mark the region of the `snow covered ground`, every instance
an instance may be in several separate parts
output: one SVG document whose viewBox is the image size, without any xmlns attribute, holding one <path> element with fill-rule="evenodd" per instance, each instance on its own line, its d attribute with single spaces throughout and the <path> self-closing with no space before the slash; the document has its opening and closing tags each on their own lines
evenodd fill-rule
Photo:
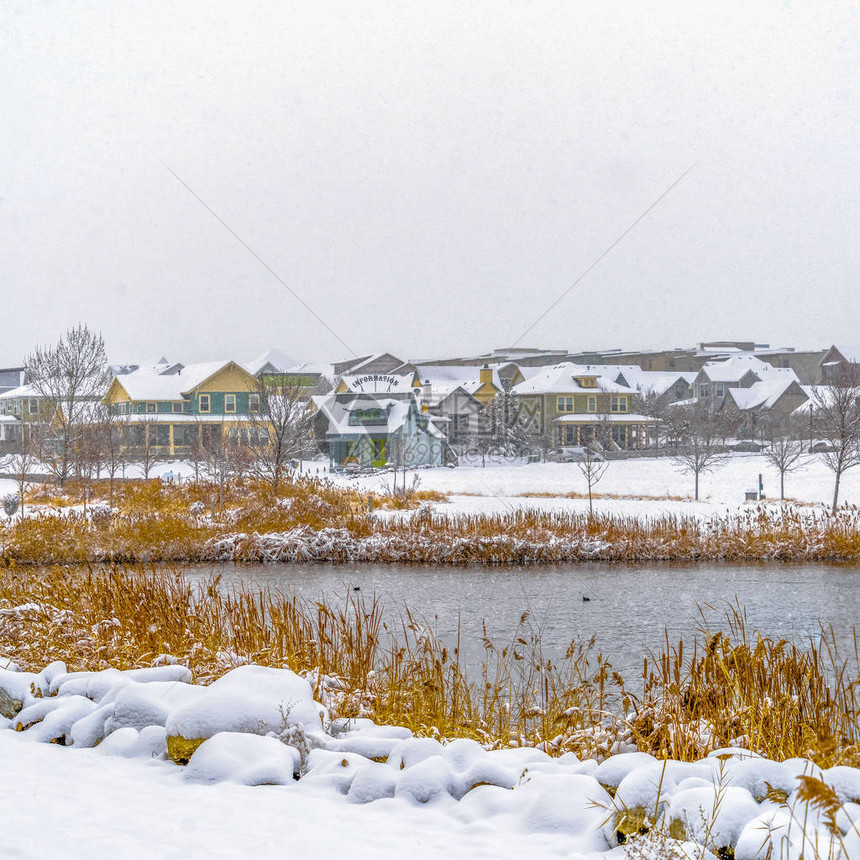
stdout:
<svg viewBox="0 0 860 860">
<path fill-rule="evenodd" d="M 745 501 L 745 491 L 757 489 L 760 474 L 767 499 L 779 500 L 779 474 L 760 454 L 732 454 L 718 470 L 700 476 L 700 502 L 693 501 L 693 476 L 682 474 L 672 458 L 640 458 L 611 461 L 602 479 L 593 490 L 598 496 L 613 495 L 622 498 L 595 498 L 595 511 L 636 516 L 656 516 L 666 513 L 707 516 L 742 510 L 750 504 Z M 475 465 L 419 470 L 420 489 L 441 491 L 449 495 L 450 504 L 438 506 L 440 510 L 474 513 L 486 512 L 499 513 L 522 507 L 535 507 L 544 510 L 587 511 L 588 500 L 560 498 L 568 492 L 587 493 L 587 484 L 577 465 L 573 463 L 488 462 L 486 466 Z M 786 476 L 786 497 L 807 504 L 825 506 L 832 500 L 833 476 L 818 455 L 811 455 L 801 468 Z M 391 474 L 354 477 L 332 475 L 337 483 L 376 492 L 391 482 Z M 860 503 L 860 469 L 845 473 L 840 494 L 840 503 Z M 556 498 L 530 498 L 522 496 L 529 493 L 553 494 Z M 413 479 L 408 472 L 407 484 Z"/>
<path fill-rule="evenodd" d="M 644 458 L 611 461 L 603 478 L 595 487 L 595 511 L 642 517 L 657 516 L 667 513 L 706 517 L 738 512 L 752 504 L 745 501 L 745 492 L 756 489 L 761 474 L 766 499 L 776 504 L 779 499 L 779 474 L 760 454 L 735 454 L 728 456 L 721 467 L 700 477 L 700 501 L 693 501 L 693 477 L 680 472 L 672 457 Z M 486 465 L 462 465 L 455 468 L 432 468 L 407 473 L 407 484 L 417 473 L 422 490 L 435 490 L 449 495 L 450 502 L 436 505 L 439 510 L 454 513 L 502 513 L 526 507 L 544 510 L 587 511 L 588 500 L 562 498 L 568 492 L 586 494 L 588 485 L 575 463 L 535 463 L 488 460 Z M 831 504 L 834 478 L 819 455 L 810 455 L 798 470 L 786 475 L 786 498 L 822 510 Z M 325 460 L 304 461 L 301 474 L 332 479 L 335 483 L 367 492 L 383 492 L 393 483 L 390 471 L 358 476 L 330 473 Z M 860 468 L 844 473 L 839 503 L 860 504 Z M 157 463 L 150 475 L 187 481 L 194 469 L 186 462 Z M 17 485 L 10 479 L 0 478 L 0 495 L 17 492 Z M 127 477 L 140 477 L 136 466 L 127 468 Z M 535 498 L 526 494 L 547 494 L 551 497 Z"/>
<path fill-rule="evenodd" d="M 660 762 L 643 753 L 619 753 L 602 762 L 580 761 L 571 753 L 556 759 L 530 748 L 487 751 L 468 739 L 446 744 L 366 720 L 329 722 L 306 680 L 286 670 L 241 665 L 208 687 L 196 687 L 184 666 L 166 665 L 131 672 L 67 673 L 57 662 L 34 674 L 0 669 L 0 740 L 1 856 L 13 858 L 291 857 L 340 856 L 355 858 L 551 858 L 619 860 L 626 858 L 712 858 L 699 847 L 734 847 L 736 860 L 765 858 L 770 841 L 786 850 L 777 856 L 840 859 L 860 857 L 860 770 L 840 766 L 823 772 L 807 761 L 771 762 L 734 749 L 693 762 Z M 652 853 L 630 855 L 617 841 L 616 829 L 635 831 L 643 815 L 656 815 L 676 839 Z M 803 778 L 823 779 L 836 793 L 835 829 L 803 799 Z M 196 738 L 187 766 L 173 764 L 166 755 L 175 739 Z"/>
</svg>

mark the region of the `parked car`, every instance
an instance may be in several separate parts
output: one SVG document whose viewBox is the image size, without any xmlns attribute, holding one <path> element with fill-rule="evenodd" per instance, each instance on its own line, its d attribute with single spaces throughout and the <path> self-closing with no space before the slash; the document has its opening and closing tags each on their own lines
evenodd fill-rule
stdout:
<svg viewBox="0 0 860 860">
<path fill-rule="evenodd" d="M 583 446 L 568 446 L 557 449 L 557 459 L 561 462 L 585 462 L 590 458 L 592 461 L 601 462 L 605 460 L 603 454 Z"/>
<path fill-rule="evenodd" d="M 816 453 L 831 452 L 836 450 L 832 444 L 823 440 L 819 440 L 811 443 L 809 447 L 809 453 Z"/>
<path fill-rule="evenodd" d="M 741 441 L 729 446 L 733 452 L 742 453 L 759 453 L 767 447 L 764 443 L 752 440 L 743 440 Z"/>
</svg>

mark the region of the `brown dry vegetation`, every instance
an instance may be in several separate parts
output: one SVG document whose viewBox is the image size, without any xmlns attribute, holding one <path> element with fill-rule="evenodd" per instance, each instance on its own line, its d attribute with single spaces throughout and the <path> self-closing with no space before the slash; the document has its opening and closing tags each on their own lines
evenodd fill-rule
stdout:
<svg viewBox="0 0 860 860">
<path fill-rule="evenodd" d="M 490 746 L 537 744 L 550 751 L 602 757 L 633 746 L 660 756 L 691 760 L 729 744 L 743 745 L 775 760 L 804 755 L 824 766 L 840 763 L 859 765 L 857 653 L 850 665 L 837 655 L 831 636 L 806 650 L 747 631 L 741 609 L 730 610 L 725 633 L 704 632 L 692 643 L 667 644 L 660 654 L 647 656 L 637 687 L 616 673 L 590 642 L 574 642 L 557 662 L 542 655 L 540 633 L 525 614 L 510 641 L 500 644 L 484 639 L 484 659 L 470 678 L 461 663 L 457 643 L 440 643 L 431 626 L 402 608 L 397 624 L 387 627 L 379 601 L 351 593 L 338 604 L 307 602 L 271 590 L 222 592 L 217 579 L 193 586 L 178 571 L 135 568 L 11 567 L 0 568 L 0 652 L 12 657 L 26 669 L 39 669 L 51 660 L 63 659 L 71 671 L 148 666 L 161 654 L 170 654 L 190 666 L 198 681 L 209 682 L 238 663 L 249 661 L 314 673 L 318 696 L 325 699 L 336 716 L 367 715 L 380 722 L 407 725 L 418 733 L 441 737 L 470 736 Z"/>
<path fill-rule="evenodd" d="M 419 510 L 408 517 L 376 517 L 368 509 L 400 505 L 389 497 L 372 497 L 309 477 L 286 484 L 276 497 L 267 485 L 247 480 L 227 485 L 221 504 L 217 486 L 201 482 L 174 486 L 157 481 L 132 481 L 116 485 L 112 510 L 104 503 L 90 504 L 84 513 L 80 487 L 67 486 L 60 497 L 52 486 L 31 491 L 28 517 L 0 522 L 0 560 L 24 564 L 101 562 L 242 561 L 409 562 L 443 564 L 496 564 L 515 565 L 585 561 L 757 561 L 763 560 L 852 561 L 860 560 L 860 510 L 844 506 L 835 514 L 801 510 L 794 506 L 752 508 L 736 516 L 708 519 L 667 515 L 645 520 L 633 517 L 524 510 L 492 515 L 451 515 L 434 510 L 424 502 L 440 500 L 438 494 L 418 490 L 408 503 Z M 95 484 L 92 493 L 106 489 Z"/>
</svg>

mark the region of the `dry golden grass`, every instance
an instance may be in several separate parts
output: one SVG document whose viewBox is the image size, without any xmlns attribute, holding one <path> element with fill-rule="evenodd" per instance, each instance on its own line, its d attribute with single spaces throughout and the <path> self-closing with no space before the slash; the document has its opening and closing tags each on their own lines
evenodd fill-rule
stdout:
<svg viewBox="0 0 860 860">
<path fill-rule="evenodd" d="M 318 693 L 337 716 L 367 715 L 380 722 L 406 725 L 421 735 L 474 737 L 489 746 L 536 744 L 550 752 L 602 757 L 632 747 L 688 761 L 721 747 L 740 744 L 776 761 L 802 755 L 824 766 L 840 763 L 860 765 L 857 654 L 850 666 L 837 653 L 831 635 L 806 650 L 747 631 L 742 610 L 729 612 L 727 632 L 703 633 L 692 643 L 680 643 L 646 659 L 639 689 L 632 688 L 594 648 L 594 642 L 573 642 L 559 661 L 543 655 L 540 632 L 525 613 L 509 641 L 495 644 L 484 635 L 484 656 L 470 677 L 461 661 L 459 642 L 442 643 L 431 625 L 403 608 L 396 624 L 386 624 L 379 600 L 351 592 L 338 603 L 307 602 L 274 590 L 223 590 L 217 578 L 193 586 L 179 571 L 136 568 L 43 567 L 10 565 L 0 570 L 0 650 L 28 669 L 39 669 L 50 660 L 63 659 L 71 671 L 146 666 L 163 653 L 187 663 L 199 681 L 208 682 L 239 663 L 248 661 L 313 673 Z"/>
<path fill-rule="evenodd" d="M 173 486 L 157 481 L 132 481 L 116 485 L 113 510 L 91 498 L 107 488 L 94 483 L 86 513 L 77 487 L 68 484 L 61 499 L 52 487 L 33 490 L 27 518 L 0 522 L 0 560 L 28 563 L 216 561 L 221 560 L 261 561 L 402 562 L 445 564 L 546 564 L 592 560 L 615 562 L 666 561 L 860 561 L 860 512 L 854 507 L 843 507 L 835 515 L 788 506 L 757 506 L 734 516 L 702 520 L 670 514 L 644 520 L 630 516 L 519 510 L 504 514 L 448 515 L 425 503 L 440 500 L 434 492 L 417 490 L 404 502 L 395 496 L 371 497 L 312 477 L 286 483 L 276 497 L 264 483 L 246 480 L 227 483 L 222 496 L 217 486 L 203 482 Z M 400 517 L 376 517 L 368 510 L 372 507 L 418 507 L 416 514 Z"/>
</svg>

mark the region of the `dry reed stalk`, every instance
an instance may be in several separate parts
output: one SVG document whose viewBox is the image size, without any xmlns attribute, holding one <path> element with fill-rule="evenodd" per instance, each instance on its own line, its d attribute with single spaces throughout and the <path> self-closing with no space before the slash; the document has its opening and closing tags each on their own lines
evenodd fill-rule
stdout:
<svg viewBox="0 0 860 860">
<path fill-rule="evenodd" d="M 860 764 L 857 646 L 852 663 L 840 657 L 832 631 L 822 630 L 822 641 L 804 649 L 749 632 L 742 608 L 730 609 L 725 631 L 710 632 L 705 625 L 691 646 L 666 640 L 661 653 L 645 657 L 641 690 L 633 691 L 590 642 L 574 642 L 557 661 L 543 655 L 541 630 L 525 612 L 508 643 L 496 644 L 484 634 L 484 655 L 476 678 L 470 679 L 461 661 L 459 640 L 450 648 L 438 638 L 434 625 L 404 609 L 397 624 L 387 625 L 380 600 L 351 592 L 339 603 L 311 602 L 270 589 L 223 589 L 217 577 L 193 586 L 179 571 L 135 568 L 35 567 L 0 568 L 0 650 L 27 668 L 38 669 L 50 660 L 63 659 L 70 670 L 139 667 L 166 653 L 190 666 L 199 680 L 207 683 L 241 662 L 290 667 L 310 676 L 336 716 L 371 716 L 378 721 L 406 725 L 422 735 L 474 737 L 488 746 L 536 744 L 549 751 L 601 757 L 634 746 L 661 756 L 693 761 L 715 748 L 740 744 L 776 761 L 802 755 L 826 767 L 837 763 Z"/>
</svg>

